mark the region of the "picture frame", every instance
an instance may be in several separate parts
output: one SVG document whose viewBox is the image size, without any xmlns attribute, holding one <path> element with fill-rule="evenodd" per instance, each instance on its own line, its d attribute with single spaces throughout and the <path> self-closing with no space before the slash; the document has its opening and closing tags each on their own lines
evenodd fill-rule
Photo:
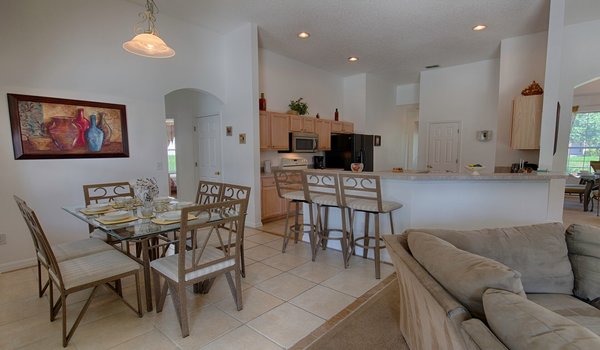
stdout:
<svg viewBox="0 0 600 350">
<path fill-rule="evenodd" d="M 381 145 L 381 136 L 379 135 L 374 135 L 374 146 L 376 147 L 380 147 Z"/>
<path fill-rule="evenodd" d="M 15 94 L 7 94 L 14 155 L 15 160 L 28 159 L 97 158 L 129 157 L 128 137 L 125 105 L 100 102 Z"/>
</svg>

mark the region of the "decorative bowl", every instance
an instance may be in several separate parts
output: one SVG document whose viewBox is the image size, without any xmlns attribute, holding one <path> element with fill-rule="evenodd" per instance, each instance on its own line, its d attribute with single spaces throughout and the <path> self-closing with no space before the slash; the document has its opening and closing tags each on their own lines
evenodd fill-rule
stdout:
<svg viewBox="0 0 600 350">
<path fill-rule="evenodd" d="M 351 168 L 352 172 L 362 172 L 364 167 L 364 164 L 362 163 L 351 163 Z"/>
<path fill-rule="evenodd" d="M 466 166 L 464 167 L 471 171 L 471 175 L 476 176 L 480 175 L 479 170 L 485 169 L 485 166 Z"/>
</svg>

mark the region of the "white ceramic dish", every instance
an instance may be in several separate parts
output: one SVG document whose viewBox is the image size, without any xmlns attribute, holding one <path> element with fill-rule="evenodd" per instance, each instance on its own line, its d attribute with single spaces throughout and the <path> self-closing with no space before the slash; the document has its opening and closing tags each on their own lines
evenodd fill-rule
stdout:
<svg viewBox="0 0 600 350">
<path fill-rule="evenodd" d="M 91 204 L 86 207 L 87 210 L 89 211 L 98 212 L 106 210 L 110 208 L 111 207 L 110 204 L 106 203 L 94 203 L 96 204 Z"/>
<path fill-rule="evenodd" d="M 170 197 L 157 197 L 152 200 L 156 203 L 167 203 L 171 201 L 173 199 Z"/>
<path fill-rule="evenodd" d="M 176 211 L 171 211 L 159 214 L 158 213 L 158 218 L 159 218 L 166 221 L 172 221 L 180 219 L 181 215 L 181 211 L 179 210 L 174 210 Z"/>
<path fill-rule="evenodd" d="M 110 212 L 103 215 L 102 218 L 109 221 L 116 221 L 121 220 L 126 218 L 131 214 L 127 211 L 124 211 L 120 210 L 118 211 Z"/>
<path fill-rule="evenodd" d="M 196 203 L 192 202 L 189 202 L 183 201 L 182 202 L 178 202 L 176 203 L 176 207 L 177 209 L 181 209 L 187 207 L 192 206 Z"/>
</svg>

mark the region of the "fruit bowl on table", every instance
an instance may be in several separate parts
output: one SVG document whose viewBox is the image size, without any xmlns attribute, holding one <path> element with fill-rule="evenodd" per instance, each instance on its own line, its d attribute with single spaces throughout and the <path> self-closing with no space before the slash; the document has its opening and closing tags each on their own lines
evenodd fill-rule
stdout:
<svg viewBox="0 0 600 350">
<path fill-rule="evenodd" d="M 479 171 L 486 168 L 483 166 L 479 164 L 470 164 L 466 166 L 464 167 L 470 171 L 471 171 L 471 175 L 476 176 L 480 175 Z"/>
</svg>

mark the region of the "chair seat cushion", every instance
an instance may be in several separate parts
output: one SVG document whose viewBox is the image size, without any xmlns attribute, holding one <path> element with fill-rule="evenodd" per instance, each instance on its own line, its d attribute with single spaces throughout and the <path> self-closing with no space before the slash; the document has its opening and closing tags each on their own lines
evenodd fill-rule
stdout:
<svg viewBox="0 0 600 350">
<path fill-rule="evenodd" d="M 590 349 L 600 349 L 600 337 L 584 327 L 526 298 L 504 290 L 494 289 L 487 289 L 483 295 L 483 301 L 488 324 L 496 336 L 510 349 L 519 350 Z"/>
<path fill-rule="evenodd" d="M 90 238 L 81 240 L 53 245 L 52 248 L 56 258 L 59 262 L 103 251 L 111 250 L 113 249 L 110 245 L 99 239 L 95 238 Z"/>
<path fill-rule="evenodd" d="M 130 258 L 114 249 L 109 250 L 61 262 L 59 262 L 59 267 L 63 278 L 65 289 L 67 290 L 85 286 L 89 284 L 93 285 L 102 284 L 106 282 L 114 280 L 113 276 L 117 276 L 138 271 L 141 267 L 139 264 Z M 105 281 L 100 283 L 94 283 L 99 281 Z"/>
<path fill-rule="evenodd" d="M 560 315 L 569 319 L 574 322 L 579 324 L 600 336 L 600 310 L 572 296 L 561 294 L 527 294 L 528 299 Z"/>
<path fill-rule="evenodd" d="M 335 195 L 318 195 L 311 198 L 313 203 L 320 204 L 318 205 L 334 206 L 338 206 L 338 204 L 337 199 Z"/>
<path fill-rule="evenodd" d="M 288 200 L 303 201 L 305 200 L 304 192 L 302 191 L 292 191 L 294 192 L 290 192 L 283 194 L 283 197 Z"/>
<path fill-rule="evenodd" d="M 365 199 L 357 199 L 347 203 L 347 206 L 352 209 L 376 213 L 379 212 L 379 207 L 378 209 L 377 201 L 373 200 Z M 385 213 L 401 208 L 403 205 L 399 203 L 391 201 L 382 201 L 382 210 L 381 212 Z"/>
<path fill-rule="evenodd" d="M 156 270 L 165 277 L 175 282 L 179 282 L 178 269 L 178 265 L 179 253 L 155 260 L 150 263 L 151 267 Z M 215 264 L 187 273 L 185 277 L 185 282 L 192 281 L 217 271 L 229 268 L 235 265 L 235 260 L 232 256 L 231 258 Z M 202 254 L 200 261 L 200 264 L 207 263 L 224 257 L 224 252 L 214 247 L 207 246 Z M 185 259 L 185 263 L 188 268 L 192 266 L 192 255 L 190 251 L 186 251 Z"/>
</svg>

